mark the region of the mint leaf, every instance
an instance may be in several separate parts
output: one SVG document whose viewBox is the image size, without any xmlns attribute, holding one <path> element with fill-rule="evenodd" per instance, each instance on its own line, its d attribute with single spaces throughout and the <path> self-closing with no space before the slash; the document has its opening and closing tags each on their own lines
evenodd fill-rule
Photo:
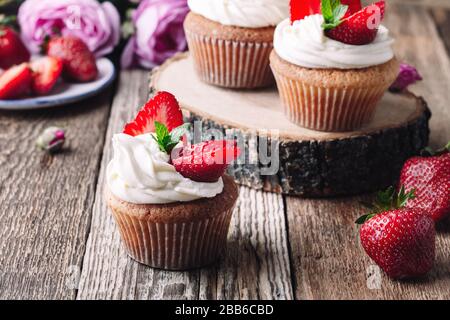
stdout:
<svg viewBox="0 0 450 320">
<path fill-rule="evenodd" d="M 334 19 L 335 21 L 341 23 L 341 20 L 345 15 L 348 10 L 348 5 L 339 5 L 333 9 L 333 13 Z"/>
<path fill-rule="evenodd" d="M 325 22 L 329 21 L 333 19 L 333 12 L 331 0 L 322 0 L 321 3 L 321 11 L 324 18 Z"/>
<path fill-rule="evenodd" d="M 180 141 L 183 136 L 188 133 L 189 128 L 191 124 L 184 124 L 172 130 L 170 133 L 168 129 L 164 124 L 155 121 L 155 134 L 153 137 L 157 143 L 161 151 L 166 152 L 164 153 L 170 154 L 173 149 Z"/>
<path fill-rule="evenodd" d="M 338 26 L 342 23 L 342 19 L 345 15 L 348 10 L 348 5 L 342 5 L 340 0 L 321 0 L 321 6 L 322 14 L 325 22 L 321 25 L 324 30 L 329 30 L 334 28 Z"/>
</svg>

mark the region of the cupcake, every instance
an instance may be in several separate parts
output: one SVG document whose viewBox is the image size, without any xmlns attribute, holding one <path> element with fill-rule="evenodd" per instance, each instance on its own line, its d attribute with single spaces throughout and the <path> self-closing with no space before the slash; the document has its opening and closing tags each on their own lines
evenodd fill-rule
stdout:
<svg viewBox="0 0 450 320">
<path fill-rule="evenodd" d="M 322 0 L 322 8 L 328 9 L 322 14 L 314 14 L 302 17 L 292 23 L 289 19 L 283 21 L 276 28 L 274 39 L 274 49 L 270 57 L 271 67 L 274 73 L 286 116 L 291 121 L 300 126 L 319 131 L 349 131 L 357 129 L 372 120 L 378 103 L 388 88 L 395 80 L 399 70 L 399 64 L 394 55 L 392 48 L 393 39 L 389 35 L 389 30 L 380 24 L 384 16 L 385 2 L 381 1 L 363 9 L 357 6 L 345 6 L 336 1 Z"/>
<path fill-rule="evenodd" d="M 269 63 L 269 57 L 273 47 L 273 38 L 275 26 L 289 15 L 289 9 L 288 0 L 261 0 L 257 1 L 249 0 L 188 0 L 188 4 L 191 11 L 186 18 L 184 26 L 189 48 L 193 58 L 196 71 L 202 81 L 214 85 L 229 88 L 253 89 L 270 86 L 274 82 Z"/>
<path fill-rule="evenodd" d="M 127 125 L 122 133 L 113 136 L 114 156 L 107 168 L 107 185 L 105 189 L 106 202 L 115 219 L 122 239 L 129 256 L 139 262 L 152 267 L 169 270 L 183 270 L 201 267 L 213 263 L 219 256 L 226 245 L 227 235 L 232 215 L 238 196 L 238 188 L 232 178 L 224 174 L 228 164 L 238 156 L 239 150 L 234 141 L 210 141 L 194 145 L 188 145 L 180 142 L 187 132 L 188 126 L 183 124 L 181 111 L 174 96 L 166 92 L 161 92 L 148 102 L 138 114 L 135 120 Z"/>
</svg>

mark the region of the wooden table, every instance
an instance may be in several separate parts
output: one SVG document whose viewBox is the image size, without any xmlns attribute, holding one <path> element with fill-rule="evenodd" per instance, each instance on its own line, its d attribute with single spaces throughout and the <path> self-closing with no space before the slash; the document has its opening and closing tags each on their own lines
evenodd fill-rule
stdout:
<svg viewBox="0 0 450 320">
<path fill-rule="evenodd" d="M 439 225 L 436 268 L 425 278 L 417 281 L 395 282 L 388 279 L 367 257 L 360 246 L 354 221 L 364 209 L 357 202 L 370 196 L 321 200 L 299 199 L 242 188 L 230 231 L 228 250 L 216 266 L 190 272 L 165 272 L 145 267 L 128 258 L 120 241 L 118 230 L 102 199 L 106 164 L 112 158 L 111 138 L 133 115 L 148 95 L 148 73 L 144 71 L 122 71 L 116 90 L 111 89 L 98 97 L 66 108 L 28 112 L 0 112 L 0 298 L 5 299 L 321 299 L 437 299 L 450 298 L 450 222 Z M 446 50 L 450 49 L 450 13 L 441 9 L 429 9 L 419 6 L 395 6 L 391 8 L 386 23 L 397 38 L 396 49 L 400 57 L 418 67 L 426 81 L 413 87 L 413 92 L 425 96 L 433 112 L 431 146 L 443 145 L 450 137 L 450 60 Z M 67 128 L 68 144 L 64 152 L 52 157 L 39 152 L 35 147 L 35 141 L 42 129 L 55 124 Z"/>
</svg>

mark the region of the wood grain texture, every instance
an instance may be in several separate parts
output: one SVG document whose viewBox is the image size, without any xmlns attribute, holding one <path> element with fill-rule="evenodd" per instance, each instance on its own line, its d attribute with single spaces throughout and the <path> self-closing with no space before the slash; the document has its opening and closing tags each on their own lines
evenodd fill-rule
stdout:
<svg viewBox="0 0 450 320">
<path fill-rule="evenodd" d="M 304 200 L 293 198 L 286 198 L 288 222 L 290 234 L 289 239 L 292 250 L 291 255 L 295 273 L 295 296 L 299 299 L 450 299 L 450 223 L 440 224 L 437 242 L 437 261 L 434 270 L 426 277 L 420 280 L 405 282 L 390 281 L 367 256 L 359 243 L 358 229 L 353 222 L 365 211 L 358 203 L 361 197 L 324 200 Z M 450 116 L 448 109 L 450 90 L 449 59 L 429 13 L 424 9 L 418 7 L 412 8 L 404 6 L 391 6 L 386 23 L 396 38 L 396 51 L 401 59 L 418 67 L 425 80 L 411 88 L 413 92 L 424 96 L 428 102 L 433 114 L 431 125 L 431 137 L 433 146 L 443 145 L 450 137 Z M 364 200 L 370 200 L 370 196 L 365 196 Z"/>
<path fill-rule="evenodd" d="M 36 111 L 12 112 L 0 112 L 0 289 L 0 299 L 75 299 L 75 289 L 72 285 L 73 279 L 79 276 L 79 270 L 83 257 L 86 238 L 89 228 L 91 211 L 95 195 L 95 188 L 109 111 L 111 90 L 100 96 L 82 103 L 61 108 Z M 37 149 L 35 142 L 39 134 L 46 128 L 53 125 L 63 126 L 67 131 L 67 143 L 62 153 L 51 156 Z"/>
<path fill-rule="evenodd" d="M 116 226 L 103 201 L 103 195 L 105 168 L 112 156 L 111 138 L 114 133 L 120 132 L 126 122 L 133 118 L 135 113 L 148 95 L 148 75 L 143 71 L 122 72 L 117 94 L 113 103 L 99 179 L 93 211 L 93 217 L 83 264 L 77 299 L 212 299 L 258 297 L 269 299 L 284 299 L 293 297 L 290 281 L 291 277 L 287 252 L 287 236 L 282 197 L 253 191 L 243 188 L 232 222 L 229 240 L 229 249 L 220 262 L 213 267 L 187 272 L 172 272 L 153 269 L 139 264 L 127 257 Z"/>
</svg>

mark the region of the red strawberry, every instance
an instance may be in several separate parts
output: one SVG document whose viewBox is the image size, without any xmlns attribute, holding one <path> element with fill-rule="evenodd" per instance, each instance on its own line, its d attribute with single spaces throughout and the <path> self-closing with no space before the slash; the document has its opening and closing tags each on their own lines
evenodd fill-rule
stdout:
<svg viewBox="0 0 450 320">
<path fill-rule="evenodd" d="M 293 23 L 295 21 L 300 20 L 310 15 L 317 14 L 321 12 L 321 0 L 291 0 L 290 3 L 291 22 Z M 361 0 L 341 0 L 341 5 L 348 5 L 348 9 L 344 17 L 345 18 L 361 10 L 362 6 L 361 5 Z"/>
<path fill-rule="evenodd" d="M 13 99 L 22 97 L 28 95 L 30 92 L 32 77 L 32 72 L 27 62 L 22 64 L 12 67 L 4 72 L 0 77 L 0 99 Z"/>
<path fill-rule="evenodd" d="M 57 58 L 49 57 L 45 57 L 40 59 L 36 60 L 31 63 L 31 68 L 33 71 L 33 77 L 32 88 L 34 93 L 38 95 L 45 95 L 49 93 L 53 88 L 58 80 L 62 72 L 63 68 L 63 64 L 61 60 Z"/>
<path fill-rule="evenodd" d="M 209 141 L 194 145 L 184 147 L 174 151 L 175 156 L 172 157 L 172 162 L 176 170 L 185 177 L 198 182 L 216 182 L 225 172 L 230 163 L 236 159 L 239 155 L 240 151 L 235 141 L 228 141 L 222 140 L 220 141 Z"/>
<path fill-rule="evenodd" d="M 173 95 L 167 92 L 158 92 L 153 99 L 149 100 L 143 108 L 139 112 L 133 122 L 127 124 L 124 129 L 123 133 L 133 136 L 141 135 L 142 134 L 155 132 L 155 121 L 162 123 L 168 128 L 169 132 L 183 124 L 183 118 L 181 110 L 177 100 Z"/>
<path fill-rule="evenodd" d="M 390 188 L 385 192 L 379 193 L 378 198 L 379 203 L 375 204 L 375 212 L 360 218 L 356 222 L 363 225 L 360 230 L 360 237 L 361 243 L 369 257 L 383 269 L 389 277 L 396 279 L 409 278 L 421 276 L 430 271 L 433 266 L 435 258 L 435 231 L 434 222 L 429 213 L 420 209 L 403 207 L 408 200 L 415 196 L 411 193 L 405 194 L 403 187 L 397 197 L 394 189 Z"/>
<path fill-rule="evenodd" d="M 364 45 L 373 42 L 377 34 L 379 26 L 384 17 L 385 9 L 385 1 L 383 0 L 371 5 L 348 17 L 342 20 L 338 19 L 331 22 L 325 17 L 325 22 L 324 27 L 327 36 L 335 40 L 352 45 Z"/>
<path fill-rule="evenodd" d="M 0 27 L 0 69 L 8 69 L 14 65 L 20 64 L 24 62 L 28 62 L 30 59 L 30 54 L 17 33 L 10 28 L 6 27 Z"/>
<path fill-rule="evenodd" d="M 436 221 L 440 220 L 450 214 L 450 156 L 449 149 L 444 149 L 441 153 L 434 156 L 424 157 L 414 157 L 408 160 L 404 165 L 401 172 L 400 181 L 400 185 L 404 185 L 406 191 L 415 190 L 416 198 L 408 202 L 407 207 L 413 207 L 425 210 L 431 214 L 432 218 Z M 446 148 L 450 148 L 450 144 Z"/>
<path fill-rule="evenodd" d="M 47 55 L 53 57 L 61 59 L 63 63 L 63 75 L 70 80 L 81 82 L 87 82 L 95 80 L 98 75 L 98 71 L 95 57 L 84 42 L 80 38 L 73 36 L 56 36 L 58 37 L 51 38 L 45 46 Z"/>
</svg>

